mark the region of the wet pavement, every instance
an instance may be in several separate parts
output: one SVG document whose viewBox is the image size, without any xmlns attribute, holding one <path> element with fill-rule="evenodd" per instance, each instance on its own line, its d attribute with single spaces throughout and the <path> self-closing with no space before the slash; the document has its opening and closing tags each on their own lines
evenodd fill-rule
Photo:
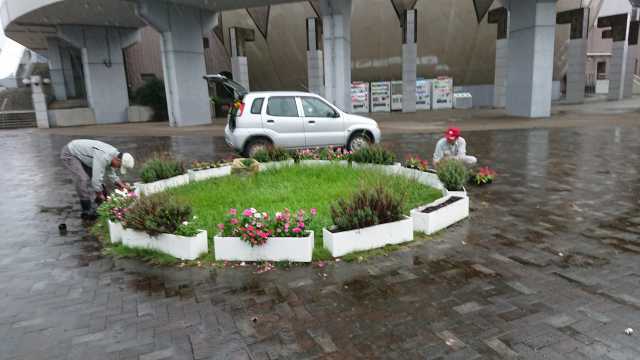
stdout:
<svg viewBox="0 0 640 360">
<path fill-rule="evenodd" d="M 603 125 L 578 128 L 481 131 L 466 133 L 470 152 L 498 171 L 499 179 L 491 186 L 470 189 L 472 208 L 471 218 L 434 237 L 432 241 L 417 243 L 386 257 L 375 258 L 365 263 L 336 263 L 321 267 L 302 267 L 254 275 L 255 268 L 214 269 L 149 267 L 136 261 L 115 259 L 101 254 L 100 244 L 82 229 L 72 187 L 58 159 L 59 150 L 70 137 L 29 131 L 0 131 L 0 184 L 0 359 L 340 359 L 361 358 L 416 359 L 640 359 L 640 125 Z M 139 161 L 155 151 L 171 151 L 184 160 L 222 158 L 230 153 L 221 138 L 197 137 L 116 137 L 100 138 L 135 154 Z M 428 157 L 436 141 L 435 135 L 401 134 L 386 137 L 384 142 L 400 154 L 415 153 Z M 70 234 L 60 236 L 57 226 L 66 221 Z M 635 335 L 624 335 L 625 328 L 637 329 Z"/>
</svg>

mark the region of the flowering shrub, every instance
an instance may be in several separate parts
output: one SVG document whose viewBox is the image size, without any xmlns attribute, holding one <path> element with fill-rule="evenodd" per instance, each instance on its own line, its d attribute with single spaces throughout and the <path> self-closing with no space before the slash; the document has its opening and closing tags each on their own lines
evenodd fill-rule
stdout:
<svg viewBox="0 0 640 360">
<path fill-rule="evenodd" d="M 353 230 L 396 221 L 401 220 L 403 216 L 402 212 L 403 208 L 403 198 L 396 196 L 391 193 L 383 186 L 378 186 L 372 189 L 364 189 L 357 192 L 348 200 L 341 199 L 331 206 L 331 216 L 335 227 L 333 231 L 337 232 Z"/>
<path fill-rule="evenodd" d="M 308 149 L 298 150 L 295 155 L 296 159 L 301 160 L 319 160 L 342 161 L 350 161 L 351 159 L 352 152 L 345 149 L 341 147 L 332 148 L 331 146 L 327 148 L 322 148 Z"/>
<path fill-rule="evenodd" d="M 264 149 L 260 149 L 251 157 L 255 160 L 261 163 L 280 161 L 285 161 L 290 159 L 291 157 L 290 153 L 286 150 L 280 147 L 274 146 L 270 146 Z"/>
<path fill-rule="evenodd" d="M 125 189 L 117 189 L 111 194 L 110 194 L 97 210 L 99 215 L 112 221 L 122 222 L 125 214 L 138 196 L 133 191 L 129 191 Z"/>
<path fill-rule="evenodd" d="M 317 209 L 311 209 L 308 215 L 303 209 L 293 212 L 287 209 L 272 216 L 267 212 L 260 212 L 252 208 L 240 212 L 236 209 L 231 208 L 229 211 L 224 222 L 218 225 L 221 235 L 227 237 L 239 237 L 248 243 L 253 247 L 263 245 L 272 237 L 303 237 L 307 236 L 307 229 L 317 213 Z"/>
<path fill-rule="evenodd" d="M 184 174 L 185 170 L 184 164 L 180 161 L 169 158 L 165 158 L 156 156 L 143 164 L 140 177 L 144 183 L 149 183 L 165 179 Z"/>
<path fill-rule="evenodd" d="M 199 170 L 203 170 L 217 168 L 229 165 L 229 163 L 225 161 L 210 162 L 206 161 L 193 161 L 190 167 L 190 169 L 197 171 Z"/>
<path fill-rule="evenodd" d="M 437 175 L 448 191 L 458 191 L 463 190 L 464 185 L 466 184 L 469 178 L 469 173 L 466 167 L 462 161 L 454 159 L 445 159 L 438 162 L 437 169 Z"/>
<path fill-rule="evenodd" d="M 496 176 L 496 172 L 488 167 L 482 167 L 472 177 L 475 184 L 479 185 L 488 184 L 492 182 Z"/>
<path fill-rule="evenodd" d="M 152 236 L 164 233 L 185 236 L 194 236 L 198 234 L 197 228 L 193 222 L 197 219 L 192 215 L 192 210 L 190 206 L 180 203 L 174 198 L 166 194 L 159 194 L 151 196 L 142 197 L 132 205 L 124 215 L 124 219 L 122 223 L 124 227 L 146 232 Z"/>
<path fill-rule="evenodd" d="M 360 149 L 352 153 L 352 161 L 359 163 L 363 163 L 383 165 L 393 165 L 396 159 L 395 154 L 383 147 L 379 145 L 372 145 Z"/>
<path fill-rule="evenodd" d="M 424 172 L 428 170 L 428 162 L 417 155 L 410 155 L 406 157 L 404 166 L 407 168 L 419 170 Z"/>
</svg>

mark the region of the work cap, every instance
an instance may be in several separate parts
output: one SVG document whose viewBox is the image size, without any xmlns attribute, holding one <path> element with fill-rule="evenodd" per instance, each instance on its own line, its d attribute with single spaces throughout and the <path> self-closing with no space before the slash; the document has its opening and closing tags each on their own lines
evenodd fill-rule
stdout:
<svg viewBox="0 0 640 360">
<path fill-rule="evenodd" d="M 133 169 L 135 164 L 135 161 L 132 155 L 128 153 L 123 153 L 122 155 L 121 162 L 121 166 L 120 171 L 122 174 L 126 174 L 126 173 L 129 169 Z"/>
<path fill-rule="evenodd" d="M 460 136 L 460 130 L 459 128 L 451 127 L 452 128 L 448 128 L 445 134 L 446 138 L 449 140 L 457 140 Z"/>
</svg>

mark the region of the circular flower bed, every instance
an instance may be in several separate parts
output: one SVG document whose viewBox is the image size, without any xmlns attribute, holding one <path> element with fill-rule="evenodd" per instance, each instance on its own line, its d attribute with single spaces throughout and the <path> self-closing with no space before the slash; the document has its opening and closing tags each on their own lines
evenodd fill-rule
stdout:
<svg viewBox="0 0 640 360">
<path fill-rule="evenodd" d="M 193 183 L 166 191 L 171 195 L 183 202 L 190 204 L 198 218 L 198 224 L 208 232 L 210 238 L 220 232 L 220 223 L 230 225 L 228 218 L 230 211 L 242 212 L 246 209 L 253 209 L 273 215 L 286 210 L 297 213 L 300 208 L 315 214 L 307 229 L 316 233 L 313 260 L 326 260 L 332 257 L 323 246 L 322 229 L 332 227 L 331 206 L 339 199 L 346 198 L 358 190 L 373 188 L 381 185 L 391 193 L 402 197 L 403 211 L 407 216 L 410 210 L 422 204 L 427 204 L 443 195 L 440 191 L 403 177 L 389 175 L 373 170 L 340 166 L 321 166 L 315 167 L 293 166 L 262 172 L 250 177 L 229 176 Z"/>
</svg>

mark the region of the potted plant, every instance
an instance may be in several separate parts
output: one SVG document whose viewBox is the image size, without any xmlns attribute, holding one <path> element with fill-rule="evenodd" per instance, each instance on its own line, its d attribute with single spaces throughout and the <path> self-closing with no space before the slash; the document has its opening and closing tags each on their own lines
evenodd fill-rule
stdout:
<svg viewBox="0 0 640 360">
<path fill-rule="evenodd" d="M 366 189 L 358 191 L 348 200 L 341 199 L 331 206 L 331 215 L 334 226 L 323 229 L 323 235 L 324 247 L 329 250 L 335 258 L 352 252 L 372 249 L 382 247 L 389 244 L 397 244 L 413 240 L 413 228 L 412 219 L 403 215 L 402 199 L 396 197 L 390 193 L 382 185 L 371 189 Z"/>
<path fill-rule="evenodd" d="M 448 192 L 448 194 L 454 195 L 460 197 L 467 197 L 466 190 L 464 187 L 469 177 L 469 173 L 465 165 L 462 161 L 454 159 L 444 159 L 437 164 L 437 175 L 440 180 Z"/>
<path fill-rule="evenodd" d="M 286 209 L 273 215 L 253 209 L 249 209 L 239 212 L 235 209 L 230 209 L 224 223 L 218 225 L 220 232 L 214 239 L 215 254 L 216 260 L 241 261 L 280 261 L 311 262 L 314 244 L 314 232 L 307 230 L 312 220 L 316 215 L 316 210 L 312 208 L 308 215 L 303 209 L 293 212 Z"/>
<path fill-rule="evenodd" d="M 351 156 L 352 152 L 340 147 L 328 147 L 324 148 L 306 149 L 296 151 L 295 157 L 298 162 L 303 165 L 324 165 L 337 164 L 343 166 L 348 166 L 351 160 Z"/>
<path fill-rule="evenodd" d="M 97 211 L 101 218 L 107 219 L 110 241 L 113 243 L 118 243 L 122 242 L 122 234 L 123 230 L 122 223 L 124 216 L 137 197 L 135 192 L 124 189 L 118 189 L 111 193 L 99 207 Z"/>
<path fill-rule="evenodd" d="M 414 231 L 421 231 L 428 235 L 435 233 L 469 216 L 469 198 L 465 196 L 448 195 L 444 197 L 424 206 L 411 210 L 411 216 L 413 220 Z"/>
<path fill-rule="evenodd" d="M 291 157 L 290 153 L 286 150 L 280 147 L 272 146 L 256 151 L 252 158 L 260 163 L 260 171 L 265 170 L 281 168 L 282 167 L 294 165 L 294 161 Z"/>
<path fill-rule="evenodd" d="M 237 158 L 239 159 L 234 159 L 231 165 L 231 174 L 246 176 L 248 175 L 252 175 L 256 173 L 260 170 L 260 163 L 253 159 L 249 158 Z"/>
<path fill-rule="evenodd" d="M 419 156 L 415 155 L 408 155 L 405 160 L 404 166 L 398 170 L 398 174 L 414 179 L 422 184 L 436 188 L 445 191 L 444 187 L 442 183 L 438 178 L 438 177 L 433 171 L 429 169 L 428 161 L 423 159 Z"/>
<path fill-rule="evenodd" d="M 472 182 L 477 185 L 483 185 L 492 183 L 496 176 L 496 172 L 488 167 L 481 167 L 476 173 L 471 176 Z"/>
<path fill-rule="evenodd" d="M 134 185 L 139 195 L 149 195 L 163 191 L 167 189 L 189 184 L 189 175 L 185 173 L 185 168 L 182 162 L 171 158 L 156 156 L 144 163 L 141 171 L 141 175 L 142 182 L 135 183 Z"/>
<path fill-rule="evenodd" d="M 221 161 L 217 162 L 206 162 L 194 161 L 188 171 L 189 178 L 190 182 L 193 181 L 201 181 L 213 178 L 227 176 L 231 174 L 231 163 Z"/>
<path fill-rule="evenodd" d="M 207 232 L 198 228 L 195 216 L 192 215 L 192 209 L 188 206 L 165 194 L 159 194 L 151 196 L 142 197 L 132 205 L 124 215 L 122 242 L 124 246 L 149 249 L 160 251 L 184 260 L 195 260 L 202 254 L 208 252 Z"/>
</svg>

